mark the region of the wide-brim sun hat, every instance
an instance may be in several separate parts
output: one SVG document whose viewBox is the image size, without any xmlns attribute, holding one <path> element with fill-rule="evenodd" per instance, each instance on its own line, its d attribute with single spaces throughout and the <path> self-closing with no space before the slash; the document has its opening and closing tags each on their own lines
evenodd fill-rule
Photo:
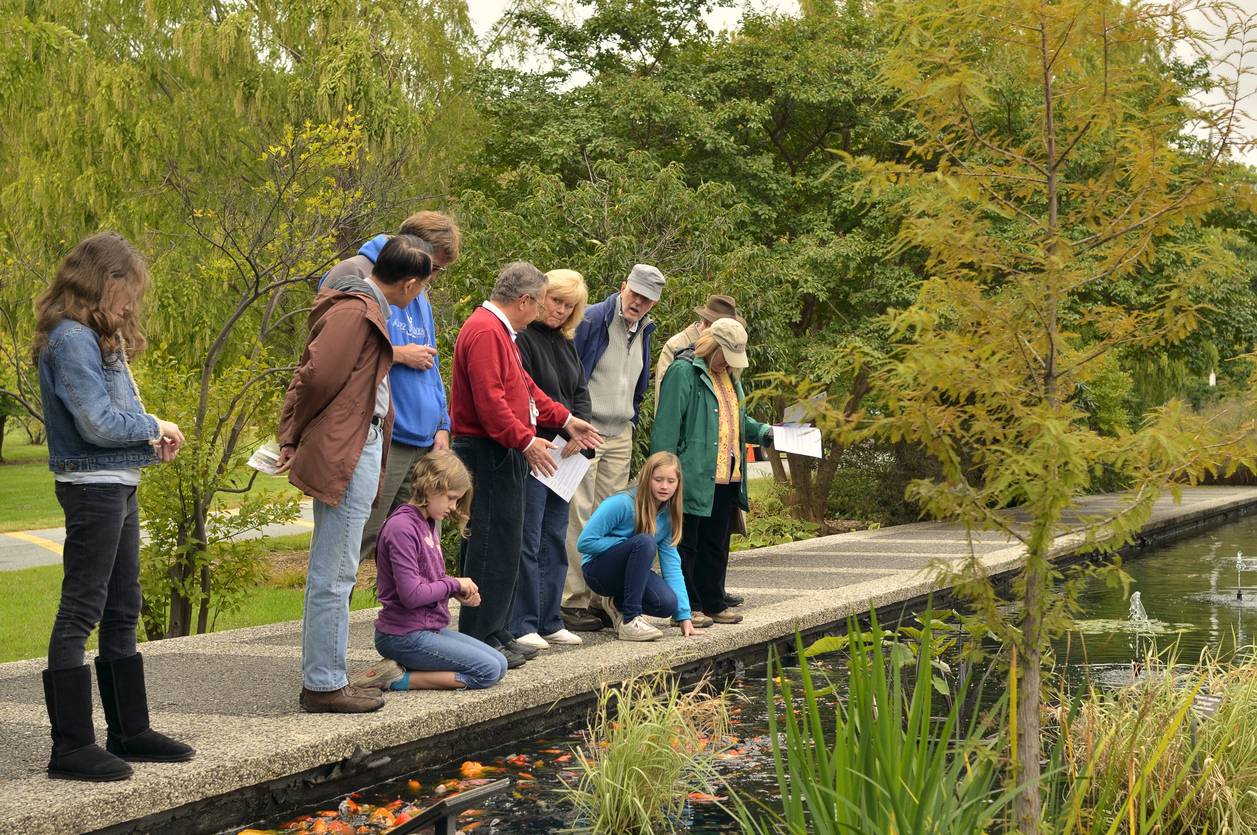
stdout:
<svg viewBox="0 0 1257 835">
<path fill-rule="evenodd" d="M 710 324 L 723 318 L 733 318 L 746 328 L 746 320 L 737 313 L 736 302 L 730 295 L 714 294 L 708 297 L 705 306 L 693 308 L 696 315 L 706 323 Z"/>
</svg>

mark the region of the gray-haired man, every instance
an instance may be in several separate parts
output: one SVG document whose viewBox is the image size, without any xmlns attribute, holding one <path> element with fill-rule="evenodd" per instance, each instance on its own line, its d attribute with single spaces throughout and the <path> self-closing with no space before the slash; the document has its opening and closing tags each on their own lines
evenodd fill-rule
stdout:
<svg viewBox="0 0 1257 835">
<path fill-rule="evenodd" d="M 546 294 L 546 277 L 529 262 L 513 262 L 501 270 L 489 301 L 473 312 L 458 332 L 452 365 L 450 418 L 455 437 L 453 449 L 472 475 L 474 488 L 469 537 L 462 542 L 462 572 L 478 584 L 483 602 L 479 607 L 460 610 L 459 630 L 502 650 L 513 668 L 537 652 L 517 643 L 506 628 L 519 569 L 525 498 L 525 480 L 529 469 L 547 476 L 555 471 L 550 442 L 536 434 L 537 425 L 563 427 L 571 438 L 592 449 L 602 442 L 592 426 L 546 395 L 524 369 L 514 334 L 528 326 L 537 316 Z"/>
</svg>

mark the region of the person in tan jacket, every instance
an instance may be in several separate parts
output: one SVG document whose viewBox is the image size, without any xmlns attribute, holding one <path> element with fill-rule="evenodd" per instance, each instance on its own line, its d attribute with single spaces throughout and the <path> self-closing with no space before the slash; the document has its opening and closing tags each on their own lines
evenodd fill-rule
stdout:
<svg viewBox="0 0 1257 835">
<path fill-rule="evenodd" d="M 698 320 L 670 338 L 664 344 L 655 370 L 655 403 L 657 412 L 660 391 L 665 373 L 673 361 L 677 353 L 693 345 L 704 330 L 713 322 L 723 318 L 733 318 L 745 327 L 746 321 L 737 314 L 736 303 L 732 296 L 715 294 L 708 297 L 705 307 L 695 308 Z"/>
<path fill-rule="evenodd" d="M 314 499 L 314 522 L 305 589 L 302 644 L 303 686 L 298 703 L 307 712 L 359 713 L 376 710 L 384 704 L 379 690 L 350 687 L 347 673 L 348 607 L 358 567 L 362 530 L 380 492 L 383 460 L 391 434 L 393 412 L 387 374 L 394 358 L 386 323 L 390 304 L 403 307 L 424 291 L 432 273 L 431 248 L 416 236 L 397 235 L 380 251 L 370 277 L 348 285 L 342 282 L 320 291 L 308 321 L 310 338 L 286 394 L 278 436 L 281 447 L 278 472 L 287 472 L 290 482 Z"/>
</svg>

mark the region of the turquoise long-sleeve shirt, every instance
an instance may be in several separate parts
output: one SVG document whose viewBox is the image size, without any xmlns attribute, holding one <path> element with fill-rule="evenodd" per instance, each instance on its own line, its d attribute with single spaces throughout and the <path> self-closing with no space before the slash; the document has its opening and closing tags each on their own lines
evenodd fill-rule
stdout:
<svg viewBox="0 0 1257 835">
<path fill-rule="evenodd" d="M 636 523 L 633 492 L 628 491 L 614 494 L 602 502 L 591 516 L 577 541 L 577 547 L 582 557 L 582 564 L 589 563 L 608 550 L 635 535 Z M 677 611 L 674 617 L 679 621 L 691 619 L 690 604 L 686 590 L 679 553 L 673 543 L 669 515 L 665 508 L 659 514 L 656 521 L 655 539 L 658 547 L 657 556 L 662 577 L 677 597 Z"/>
</svg>

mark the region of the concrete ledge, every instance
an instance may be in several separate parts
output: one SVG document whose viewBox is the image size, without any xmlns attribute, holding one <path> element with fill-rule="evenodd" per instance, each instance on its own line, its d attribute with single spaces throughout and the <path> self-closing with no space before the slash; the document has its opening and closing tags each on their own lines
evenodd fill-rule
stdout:
<svg viewBox="0 0 1257 835">
<path fill-rule="evenodd" d="M 433 751 L 482 740 L 479 728 L 520 724 L 586 698 L 601 686 L 650 669 L 683 667 L 717 659 L 743 657 L 800 630 L 810 632 L 831 628 L 851 616 L 911 601 L 940 590 L 929 567 L 934 560 L 960 560 L 972 548 L 992 575 L 1017 568 L 1022 547 L 990 533 L 978 533 L 971 544 L 957 526 L 930 522 L 833 536 L 733 555 L 728 585 L 747 597 L 742 625 L 714 627 L 687 641 L 669 627 L 663 640 L 641 644 L 621 643 L 601 632 L 579 647 L 553 650 L 509 675 L 499 686 L 482 691 L 390 694 L 384 710 L 363 716 L 311 715 L 298 712 L 300 624 L 295 622 L 145 644 L 153 725 L 195 745 L 199 755 L 190 763 L 172 765 L 138 764 L 130 782 L 94 785 L 48 780 L 44 774 L 48 749 L 48 726 L 39 679 L 44 659 L 0 664 L 0 728 L 11 752 L 0 767 L 7 802 L 0 814 L 0 831 L 25 833 L 110 832 L 214 832 L 223 827 L 208 816 L 197 820 L 194 803 L 239 795 L 235 814 L 252 816 L 260 799 L 243 800 L 247 787 L 282 803 L 284 781 L 345 760 L 359 750 L 414 753 L 429 744 Z M 1181 505 L 1160 500 L 1143 535 L 1158 538 L 1199 528 L 1257 506 L 1257 487 L 1185 488 Z M 371 638 L 373 610 L 351 615 L 351 667 L 375 659 Z M 395 756 L 395 764 L 345 776 L 356 787 L 379 781 L 408 762 Z M 1080 536 L 1058 540 L 1056 553 L 1070 555 L 1085 544 Z M 1111 507 L 1118 497 L 1098 496 L 1083 503 L 1095 510 Z M 335 779 L 325 784 L 327 797 L 342 791 Z M 97 711 L 97 731 L 103 734 L 104 719 Z"/>
</svg>

